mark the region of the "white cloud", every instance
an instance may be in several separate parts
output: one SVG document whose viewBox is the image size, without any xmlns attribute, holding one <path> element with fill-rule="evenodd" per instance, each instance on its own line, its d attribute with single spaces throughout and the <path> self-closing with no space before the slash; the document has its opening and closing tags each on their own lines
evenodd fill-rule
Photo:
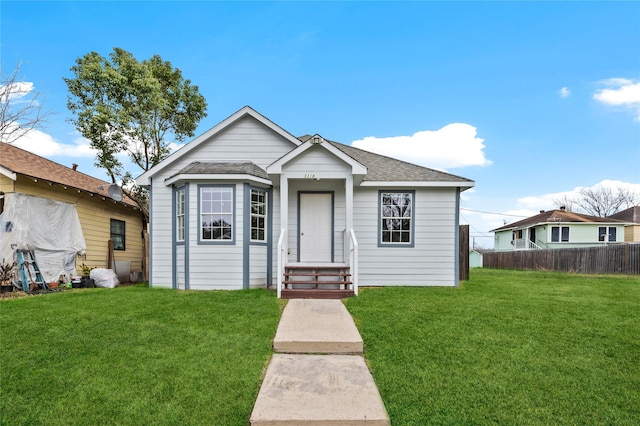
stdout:
<svg viewBox="0 0 640 426">
<path fill-rule="evenodd" d="M 562 87 L 558 92 L 560 97 L 563 98 L 569 97 L 571 95 L 571 91 L 566 87 Z"/>
<path fill-rule="evenodd" d="M 618 78 L 607 79 L 599 82 L 606 87 L 599 90 L 592 97 L 597 101 L 607 105 L 627 108 L 632 110 L 636 116 L 636 120 L 640 121 L 640 81 Z"/>
<path fill-rule="evenodd" d="M 613 190 L 620 188 L 627 189 L 636 193 L 640 194 L 640 184 L 631 183 L 614 180 L 604 180 L 589 187 L 577 187 L 567 191 L 538 195 L 524 197 L 517 200 L 517 205 L 522 209 L 527 209 L 532 212 L 529 216 L 536 214 L 541 210 L 549 210 L 557 208 L 553 200 L 560 200 L 565 198 L 569 199 L 578 198 L 582 189 L 591 189 L 595 190 L 603 188 L 609 188 Z"/>
<path fill-rule="evenodd" d="M 380 154 L 397 158 L 413 163 L 437 169 L 444 169 L 471 166 L 487 166 L 493 163 L 486 159 L 483 151 L 485 147 L 484 140 L 477 137 L 476 127 L 463 123 L 451 123 L 436 131 L 427 130 L 417 132 L 410 136 L 399 136 L 380 138 L 370 136 L 353 142 L 352 146 Z"/>
<path fill-rule="evenodd" d="M 10 101 L 14 101 L 27 95 L 33 90 L 34 86 L 33 82 L 14 82 L 8 85 L 0 85 L 0 92 L 3 98 L 3 103 L 5 97 Z"/>
<path fill-rule="evenodd" d="M 57 142 L 51 135 L 35 129 L 16 140 L 13 145 L 21 148 L 43 157 L 48 158 L 52 156 L 58 156 L 63 155 L 76 158 L 91 157 L 96 157 L 96 151 L 91 148 L 87 139 L 81 137 L 77 137 L 72 144 L 64 144 Z"/>
</svg>

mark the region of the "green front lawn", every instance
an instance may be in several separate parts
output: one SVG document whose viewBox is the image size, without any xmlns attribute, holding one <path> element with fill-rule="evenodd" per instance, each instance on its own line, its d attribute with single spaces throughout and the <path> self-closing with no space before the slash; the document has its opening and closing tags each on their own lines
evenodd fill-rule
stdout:
<svg viewBox="0 0 640 426">
<path fill-rule="evenodd" d="M 473 270 L 469 281 L 460 288 L 406 288 L 362 289 L 360 296 L 346 301 L 365 342 L 365 354 L 394 425 L 459 424 L 638 424 L 640 411 L 640 278 L 636 277 L 595 277 L 553 273 Z M 0 301 L 0 425 L 32 424 L 55 425 L 80 424 L 177 424 L 246 425 L 258 391 L 282 306 L 271 291 L 260 290 L 217 292 L 190 292 L 131 287 L 75 290 L 55 294 Z"/>
<path fill-rule="evenodd" d="M 36 424 L 41 425 L 117 425 L 187 424 L 218 425 L 246 425 L 261 383 L 261 376 L 271 352 L 270 348 L 280 314 L 279 305 L 273 293 L 265 290 L 201 292 L 180 292 L 140 287 L 125 287 L 113 289 L 87 289 L 4 301 L 0 302 L 0 425 Z"/>
<path fill-rule="evenodd" d="M 394 425 L 452 424 L 557 425 L 582 424 L 631 425 L 640 422 L 640 277 L 588 276 L 554 273 L 486 270 L 472 270 L 470 280 L 460 288 L 398 288 L 364 289 L 358 297 L 347 300 L 347 306 L 363 336 L 366 357 Z"/>
</svg>

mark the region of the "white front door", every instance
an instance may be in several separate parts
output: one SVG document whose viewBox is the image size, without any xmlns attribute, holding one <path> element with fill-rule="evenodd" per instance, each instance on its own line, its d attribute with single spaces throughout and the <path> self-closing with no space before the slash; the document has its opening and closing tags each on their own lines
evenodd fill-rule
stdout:
<svg viewBox="0 0 640 426">
<path fill-rule="evenodd" d="M 299 238 L 300 244 L 300 262 L 332 262 L 332 194 L 328 193 L 300 193 L 300 221 L 299 228 L 300 234 Z"/>
</svg>

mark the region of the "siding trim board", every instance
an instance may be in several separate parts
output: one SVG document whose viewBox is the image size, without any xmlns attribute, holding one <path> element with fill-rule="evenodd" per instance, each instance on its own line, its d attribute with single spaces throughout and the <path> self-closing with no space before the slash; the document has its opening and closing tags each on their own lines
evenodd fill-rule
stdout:
<svg viewBox="0 0 640 426">
<path fill-rule="evenodd" d="M 242 252 L 243 256 L 243 289 L 248 289 L 250 286 L 250 231 L 250 203 L 251 205 L 250 186 L 248 183 L 244 183 L 243 196 L 244 201 L 243 214 L 243 248 Z"/>
</svg>

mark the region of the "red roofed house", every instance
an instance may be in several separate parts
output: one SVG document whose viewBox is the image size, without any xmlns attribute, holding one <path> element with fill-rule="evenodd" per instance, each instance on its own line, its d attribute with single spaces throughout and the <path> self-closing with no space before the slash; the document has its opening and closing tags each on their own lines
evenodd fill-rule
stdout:
<svg viewBox="0 0 640 426">
<path fill-rule="evenodd" d="M 143 271 L 144 247 L 144 215 L 134 201 L 125 196 L 119 201 L 115 201 L 109 197 L 108 191 L 109 183 L 93 177 L 76 170 L 77 166 L 67 167 L 6 143 L 0 143 L 0 213 L 4 211 L 12 197 L 34 197 L 66 203 L 75 206 L 86 245 L 86 258 L 76 259 L 76 274 L 81 272 L 80 266 L 84 263 L 90 267 L 110 268 L 108 242 L 112 240 L 114 260 L 121 265 L 130 264 L 130 271 Z M 117 271 L 122 282 L 121 271 Z"/>
</svg>

